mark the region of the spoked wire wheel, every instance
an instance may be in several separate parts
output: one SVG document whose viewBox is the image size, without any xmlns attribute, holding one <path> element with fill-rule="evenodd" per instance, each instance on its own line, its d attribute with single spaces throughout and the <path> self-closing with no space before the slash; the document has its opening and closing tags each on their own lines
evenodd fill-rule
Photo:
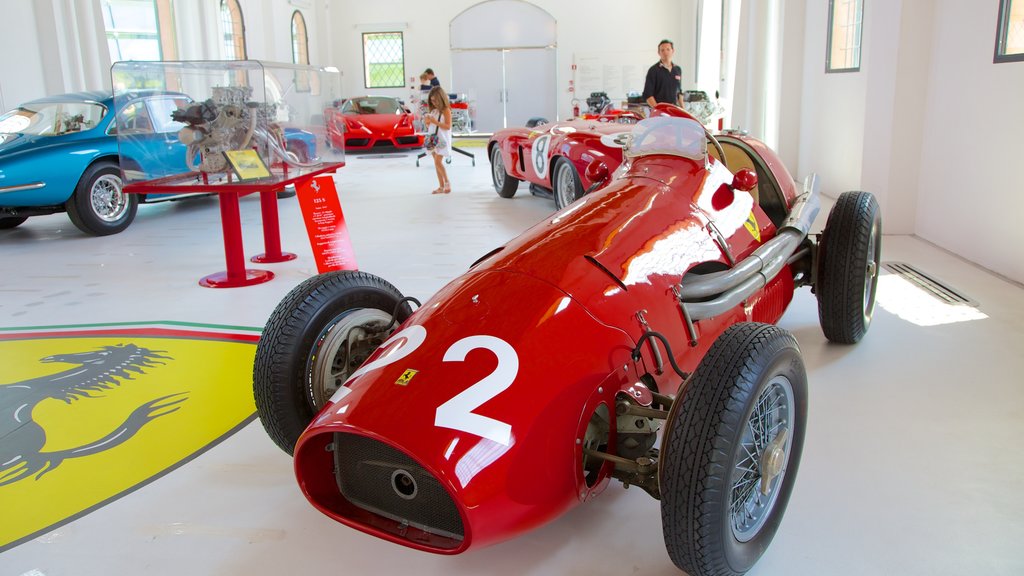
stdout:
<svg viewBox="0 0 1024 576">
<path fill-rule="evenodd" d="M 734 479 L 730 495 L 730 515 L 733 534 L 739 542 L 747 542 L 756 536 L 763 526 L 778 497 L 786 472 L 785 466 L 786 458 L 792 448 L 792 437 L 790 431 L 794 402 L 792 383 L 783 376 L 776 376 L 765 387 L 753 405 L 740 441 L 742 453 L 734 468 Z"/>
</svg>

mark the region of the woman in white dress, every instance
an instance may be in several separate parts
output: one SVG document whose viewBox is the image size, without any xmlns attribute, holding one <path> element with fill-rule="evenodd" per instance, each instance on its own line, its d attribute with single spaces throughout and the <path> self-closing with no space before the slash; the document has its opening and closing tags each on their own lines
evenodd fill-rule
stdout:
<svg viewBox="0 0 1024 576">
<path fill-rule="evenodd" d="M 423 120 L 427 128 L 427 140 L 428 150 L 432 155 L 439 184 L 438 188 L 431 193 L 435 194 L 450 194 L 451 188 L 444 162 L 451 154 L 451 136 L 452 117 L 451 108 L 448 96 L 440 86 L 436 86 L 428 93 L 428 112 Z M 436 142 L 431 148 L 429 140 L 436 134 Z"/>
</svg>

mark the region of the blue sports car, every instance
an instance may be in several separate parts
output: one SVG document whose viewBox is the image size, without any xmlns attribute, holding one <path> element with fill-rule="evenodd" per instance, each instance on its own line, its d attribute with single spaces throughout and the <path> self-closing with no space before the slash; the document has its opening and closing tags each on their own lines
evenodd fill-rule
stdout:
<svg viewBox="0 0 1024 576">
<path fill-rule="evenodd" d="M 114 121 L 112 94 L 100 92 L 73 93 L 33 100 L 0 116 L 0 230 L 16 227 L 29 217 L 66 211 L 77 228 L 90 235 L 107 235 L 123 231 L 134 219 L 139 202 L 153 202 L 177 199 L 182 195 L 151 195 L 125 194 L 122 190 L 122 170 L 140 170 L 152 177 L 188 172 L 186 146 L 179 141 L 178 132 L 186 125 L 171 119 L 171 113 L 193 103 L 187 95 L 173 92 L 143 91 L 131 95 L 127 100 L 119 100 L 119 122 Z M 303 163 L 317 156 L 315 135 L 305 131 L 289 128 L 284 131 L 288 149 Z M 119 125 L 132 131 L 134 156 L 120 159 L 116 131 Z"/>
</svg>

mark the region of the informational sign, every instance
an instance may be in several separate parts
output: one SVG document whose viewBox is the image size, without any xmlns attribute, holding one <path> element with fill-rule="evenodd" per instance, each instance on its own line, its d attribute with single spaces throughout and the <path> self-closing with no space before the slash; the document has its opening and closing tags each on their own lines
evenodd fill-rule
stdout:
<svg viewBox="0 0 1024 576">
<path fill-rule="evenodd" d="M 271 177 L 271 174 L 257 152 L 251 149 L 243 150 L 229 150 L 224 152 L 225 157 L 240 180 L 244 181 Z"/>
<path fill-rule="evenodd" d="M 584 101 L 592 92 L 605 92 L 616 104 L 616 108 L 620 107 L 618 100 L 625 100 L 629 92 L 643 92 L 647 69 L 659 60 L 656 51 L 652 50 L 634 51 L 574 53 L 574 73 L 576 97 Z"/>
<path fill-rule="evenodd" d="M 357 270 L 357 265 L 333 178 L 326 174 L 299 182 L 296 186 L 297 194 L 305 225 L 319 273 L 337 270 Z"/>
</svg>

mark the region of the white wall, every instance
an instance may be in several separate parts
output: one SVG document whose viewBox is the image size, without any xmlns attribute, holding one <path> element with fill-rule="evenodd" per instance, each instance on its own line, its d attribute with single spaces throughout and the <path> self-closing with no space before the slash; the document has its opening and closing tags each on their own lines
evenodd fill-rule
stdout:
<svg viewBox="0 0 1024 576">
<path fill-rule="evenodd" d="M 6 20 L 10 24 L 0 36 L 0 54 L 7 55 L 0 59 L 0 110 L 6 111 L 25 101 L 45 95 L 44 85 L 43 66 L 40 51 L 36 49 L 38 37 L 36 19 L 31 0 L 7 1 L 5 6 Z"/>
<path fill-rule="evenodd" d="M 693 52 L 695 44 L 693 29 L 695 0 L 637 0 L 628 4 L 613 0 L 594 0 L 586 3 L 551 0 L 537 0 L 531 3 L 548 12 L 557 22 L 557 94 L 559 115 L 566 116 L 570 113 L 572 95 L 568 90 L 574 52 L 629 51 L 648 51 L 650 56 L 648 65 L 657 62 L 657 43 L 665 37 L 676 43 L 676 60 L 684 69 L 684 88 L 693 83 Z M 460 91 L 458 86 L 449 86 L 451 71 L 449 24 L 454 17 L 481 0 L 452 0 L 427 4 L 417 0 L 396 0 L 375 3 L 341 0 L 331 3 L 330 16 L 335 34 L 331 63 L 343 71 L 342 93 L 348 96 L 366 93 L 362 73 L 361 33 L 402 30 L 405 43 L 406 80 L 418 84 L 418 76 L 427 67 L 433 68 L 444 86 L 452 91 Z M 407 87 L 402 89 L 373 89 L 376 94 L 407 97 L 410 91 Z"/>
<path fill-rule="evenodd" d="M 879 197 L 886 234 L 915 234 L 965 258 L 1019 282 L 1024 282 L 1024 260 L 1016 252 L 1024 243 L 1024 227 L 1017 222 L 1024 211 L 1024 193 L 1012 170 L 1021 156 L 1020 134 L 1024 133 L 1024 62 L 993 64 L 998 2 L 970 3 L 959 0 L 897 0 L 866 3 L 861 70 L 856 73 L 824 74 L 828 3 L 815 0 L 804 0 L 806 26 L 797 171 L 802 175 L 815 170 L 822 178 L 823 191 L 832 197 L 846 190 L 865 189 Z"/>
<path fill-rule="evenodd" d="M 919 177 L 921 195 L 916 208 L 917 222 L 916 233 L 923 238 L 1018 282 L 1024 282 L 1024 258 L 1020 253 L 1024 243 L 1024 190 L 1018 178 L 1024 151 L 1020 140 L 1024 129 L 1024 62 L 992 64 L 998 2 L 966 2 L 958 0 L 936 0 L 935 5 L 934 33 L 926 102 Z"/>
</svg>

